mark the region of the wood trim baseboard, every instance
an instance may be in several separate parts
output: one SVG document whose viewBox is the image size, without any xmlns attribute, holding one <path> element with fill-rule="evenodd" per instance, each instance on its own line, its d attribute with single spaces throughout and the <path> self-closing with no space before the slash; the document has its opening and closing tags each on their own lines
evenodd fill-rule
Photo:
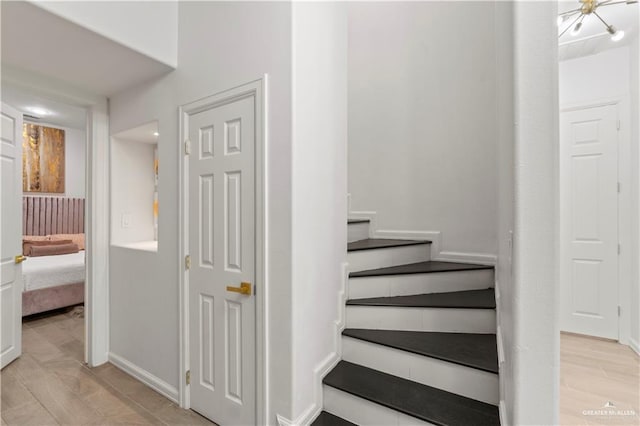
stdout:
<svg viewBox="0 0 640 426">
<path fill-rule="evenodd" d="M 507 426 L 509 425 L 508 421 L 506 408 L 506 404 L 504 400 L 500 400 L 499 405 L 499 414 L 500 422 L 501 426 Z"/>
<path fill-rule="evenodd" d="M 111 352 L 109 354 L 109 360 L 113 365 L 136 379 L 177 404 L 179 404 L 179 396 L 178 389 L 154 375 L 129 361 L 125 358 Z"/>
</svg>

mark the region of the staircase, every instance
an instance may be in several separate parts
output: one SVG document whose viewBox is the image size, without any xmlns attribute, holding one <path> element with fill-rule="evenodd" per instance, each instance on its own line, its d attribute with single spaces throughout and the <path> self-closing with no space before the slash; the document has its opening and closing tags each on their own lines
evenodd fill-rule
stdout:
<svg viewBox="0 0 640 426">
<path fill-rule="evenodd" d="M 430 241 L 379 239 L 369 239 L 369 221 L 361 219 L 350 219 L 348 225 L 348 257 L 350 272 L 347 287 L 346 326 L 342 334 L 342 360 L 323 379 L 324 410 L 312 424 L 321 426 L 362 425 L 440 425 L 444 426 L 499 425 L 498 405 L 499 401 L 498 366 L 496 339 L 496 321 L 493 267 L 484 265 L 430 261 Z"/>
</svg>

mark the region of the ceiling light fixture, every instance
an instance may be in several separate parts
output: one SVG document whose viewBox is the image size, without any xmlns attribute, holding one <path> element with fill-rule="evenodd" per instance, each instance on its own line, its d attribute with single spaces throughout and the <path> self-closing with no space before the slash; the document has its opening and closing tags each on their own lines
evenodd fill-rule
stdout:
<svg viewBox="0 0 640 426">
<path fill-rule="evenodd" d="M 153 132 L 153 136 L 158 137 L 159 135 L 159 133 L 157 132 Z"/>
<path fill-rule="evenodd" d="M 571 31 L 571 33 L 573 36 L 577 36 L 580 32 L 582 28 L 583 23 L 582 20 L 578 22 L 577 22 Z"/>
<path fill-rule="evenodd" d="M 28 106 L 23 109 L 37 116 L 48 116 L 53 114 L 52 112 L 44 108 L 35 106 Z"/>
<path fill-rule="evenodd" d="M 560 38 L 570 29 L 573 36 L 578 35 L 583 27 L 583 22 L 588 16 L 593 15 L 597 17 L 603 24 L 610 35 L 611 33 L 611 40 L 618 41 L 624 37 L 625 33 L 621 30 L 617 30 L 614 26 L 607 23 L 597 12 L 598 8 L 612 5 L 623 4 L 629 5 L 638 3 L 638 0 L 621 0 L 617 1 L 609 0 L 600 1 L 596 0 L 579 0 L 580 6 L 579 8 L 560 13 L 557 20 L 559 28 L 567 21 L 576 16 L 566 28 L 560 32 L 558 37 Z"/>
<path fill-rule="evenodd" d="M 611 25 L 607 27 L 607 31 L 611 34 L 611 40 L 616 42 L 620 40 L 624 37 L 625 33 L 621 30 L 617 30 L 614 26 Z"/>
<path fill-rule="evenodd" d="M 616 30 L 612 35 L 611 40 L 615 42 L 619 41 L 624 38 L 625 32 L 621 30 Z"/>
</svg>

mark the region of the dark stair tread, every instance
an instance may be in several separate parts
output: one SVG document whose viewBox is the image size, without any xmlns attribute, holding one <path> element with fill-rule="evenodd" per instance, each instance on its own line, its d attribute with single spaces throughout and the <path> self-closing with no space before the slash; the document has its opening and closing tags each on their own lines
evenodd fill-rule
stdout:
<svg viewBox="0 0 640 426">
<path fill-rule="evenodd" d="M 332 371 L 324 378 L 323 383 L 343 391 L 436 425 L 447 426 L 457 426 L 480 425 L 486 426 L 499 425 L 498 407 L 404 379 L 355 364 L 344 361 L 340 361 Z"/>
<path fill-rule="evenodd" d="M 347 305 L 366 306 L 412 307 L 435 308 L 485 309 L 496 309 L 494 288 L 488 289 L 424 294 L 403 296 L 351 299 L 347 301 Z"/>
<path fill-rule="evenodd" d="M 370 221 L 370 219 L 348 219 L 348 224 L 369 223 Z"/>
<path fill-rule="evenodd" d="M 332 414 L 324 411 L 323 410 L 320 414 L 312 424 L 312 426 L 356 426 L 355 424 L 348 421 Z"/>
<path fill-rule="evenodd" d="M 349 273 L 349 277 L 358 277 L 381 276 L 394 275 L 417 274 L 425 273 L 448 272 L 459 271 L 476 270 L 493 269 L 493 266 L 485 265 L 453 262 L 431 261 L 421 262 L 382 268 Z"/>
<path fill-rule="evenodd" d="M 498 361 L 496 339 L 495 334 L 455 333 L 425 332 L 386 330 L 356 329 L 345 329 L 342 334 L 346 336 L 429 357 L 473 368 L 491 373 L 498 374 Z"/>
<path fill-rule="evenodd" d="M 431 244 L 431 241 L 423 240 L 410 240 L 388 239 L 366 239 L 357 241 L 348 243 L 348 252 L 373 249 L 406 246 L 424 244 Z"/>
</svg>

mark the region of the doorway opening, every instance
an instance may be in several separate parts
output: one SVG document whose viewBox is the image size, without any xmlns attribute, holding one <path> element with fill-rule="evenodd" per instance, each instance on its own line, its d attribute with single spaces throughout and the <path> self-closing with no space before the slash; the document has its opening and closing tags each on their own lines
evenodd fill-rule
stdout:
<svg viewBox="0 0 640 426">
<path fill-rule="evenodd" d="M 12 107 L 22 116 L 22 127 L 16 137 L 16 145 L 21 145 L 22 156 L 15 162 L 21 171 L 15 190 L 20 193 L 21 214 L 18 220 L 21 231 L 21 268 L 22 348 L 30 352 L 35 347 L 48 348 L 47 354 L 63 353 L 82 362 L 86 362 L 85 293 L 91 282 L 86 272 L 85 260 L 90 249 L 86 244 L 86 236 L 91 230 L 86 228 L 87 160 L 87 108 L 52 99 L 39 92 L 5 84 L 3 88 L 3 103 Z"/>
<path fill-rule="evenodd" d="M 638 143 L 638 40 L 639 24 L 637 4 L 622 4 L 596 10 L 603 20 L 616 26 L 612 32 L 603 29 L 601 20 L 586 14 L 577 28 L 564 14 L 575 8 L 576 2 L 559 2 L 559 115 L 560 252 L 560 301 L 559 310 L 561 354 L 560 421 L 564 424 L 600 419 L 586 418 L 584 412 L 606 408 L 637 410 L 640 369 L 638 338 L 638 312 L 640 301 L 638 294 L 638 168 L 640 157 Z"/>
<path fill-rule="evenodd" d="M 21 111 L 11 108 L 29 127 L 34 148 L 25 161 L 27 168 L 24 174 L 22 156 L 23 128 L 16 129 L 16 146 L 20 148 L 16 165 L 15 219 L 3 216 L 3 224 L 18 229 L 15 252 L 22 252 L 22 234 L 33 234 L 31 239 L 57 240 L 78 247 L 78 253 L 65 253 L 78 257 L 69 265 L 71 277 L 76 279 L 58 295 L 59 287 L 32 294 L 31 307 L 24 312 L 34 314 L 68 305 L 84 303 L 84 338 L 83 361 L 90 366 L 100 365 L 107 361 L 108 347 L 108 277 L 105 272 L 108 261 L 108 213 L 96 208 L 107 203 L 108 125 L 106 98 L 86 93 L 60 83 L 55 83 L 30 74 L 9 69 L 3 73 L 3 103 L 14 103 Z M 42 188 L 47 193 L 23 192 L 23 180 L 37 190 L 38 170 L 46 159 L 49 163 L 44 171 L 50 175 Z M 40 157 L 36 141 L 58 137 L 59 152 L 47 152 Z M 58 179 L 53 181 L 59 188 L 50 189 L 52 173 Z M 40 256 L 39 263 L 47 263 L 49 256 Z M 16 299 L 15 305 L 22 307 L 21 297 Z M 44 293 L 54 293 L 54 297 L 43 297 Z M 18 312 L 16 323 L 22 322 Z M 47 251 L 38 247 L 35 252 Z M 10 219 L 12 224 L 4 223 Z"/>
</svg>

